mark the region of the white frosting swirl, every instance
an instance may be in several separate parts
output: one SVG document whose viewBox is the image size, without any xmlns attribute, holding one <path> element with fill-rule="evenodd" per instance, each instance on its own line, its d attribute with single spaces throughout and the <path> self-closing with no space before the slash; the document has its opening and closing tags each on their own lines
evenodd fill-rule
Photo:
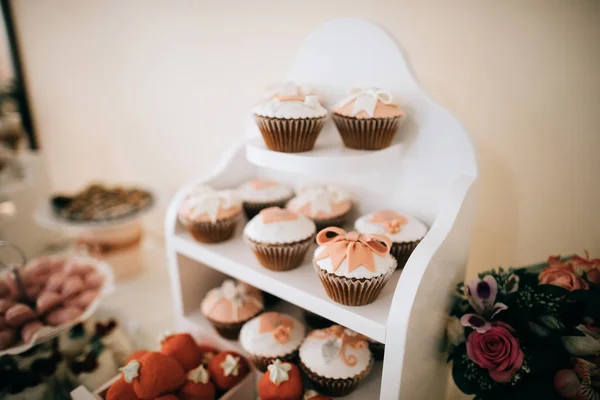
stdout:
<svg viewBox="0 0 600 400">
<path fill-rule="evenodd" d="M 283 363 L 277 358 L 272 364 L 267 367 L 269 374 L 269 378 L 271 382 L 278 386 L 285 381 L 289 380 L 289 370 L 290 372 L 293 366 L 289 363 Z"/>
</svg>

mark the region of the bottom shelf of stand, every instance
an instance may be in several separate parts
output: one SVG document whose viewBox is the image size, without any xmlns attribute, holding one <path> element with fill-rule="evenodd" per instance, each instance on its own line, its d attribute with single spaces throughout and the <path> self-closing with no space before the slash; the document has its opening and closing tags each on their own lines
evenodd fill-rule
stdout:
<svg viewBox="0 0 600 400">
<path fill-rule="evenodd" d="M 219 336 L 212 326 L 204 317 L 199 309 L 197 309 L 185 315 L 177 321 L 177 325 L 178 330 L 184 330 L 189 332 L 196 336 L 202 336 L 204 343 L 211 343 L 216 346 L 236 349 L 239 353 L 248 356 L 238 341 L 230 341 Z M 350 395 L 338 398 L 346 400 L 370 400 L 379 399 L 379 395 L 381 387 L 382 368 L 383 364 L 381 361 L 376 361 L 372 371 L 364 381 L 360 383 L 357 389 Z M 279 301 L 271 310 L 291 315 L 304 322 L 302 309 L 289 303 L 284 301 Z M 259 371 L 256 371 L 257 380 L 261 378 L 263 374 Z M 308 331 L 311 328 L 307 327 Z"/>
</svg>

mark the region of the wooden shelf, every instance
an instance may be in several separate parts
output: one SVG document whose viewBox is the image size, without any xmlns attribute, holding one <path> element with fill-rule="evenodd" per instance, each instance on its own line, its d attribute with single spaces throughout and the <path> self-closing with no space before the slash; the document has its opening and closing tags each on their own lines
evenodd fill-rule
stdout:
<svg viewBox="0 0 600 400">
<path fill-rule="evenodd" d="M 270 271 L 259 264 L 248 245 L 244 242 L 240 230 L 230 241 L 214 244 L 199 244 L 184 230 L 180 226 L 173 240 L 173 244 L 176 251 L 190 258 L 237 279 L 241 280 L 282 299 L 306 309 L 385 344 L 386 325 L 395 288 L 401 275 L 401 271 L 396 271 L 376 301 L 369 305 L 358 307 L 343 306 L 329 299 L 311 263 L 313 248 L 309 249 L 305 263 L 298 268 L 287 272 Z"/>
</svg>

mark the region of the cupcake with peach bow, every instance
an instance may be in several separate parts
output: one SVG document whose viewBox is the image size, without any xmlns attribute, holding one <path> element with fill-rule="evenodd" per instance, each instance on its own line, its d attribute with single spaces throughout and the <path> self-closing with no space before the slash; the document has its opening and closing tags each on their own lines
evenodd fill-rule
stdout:
<svg viewBox="0 0 600 400">
<path fill-rule="evenodd" d="M 406 114 L 400 107 L 393 103 L 392 95 L 377 88 L 352 88 L 346 98 L 332 108 L 332 117 L 339 131 L 345 146 L 351 148 L 363 150 L 379 150 L 390 146 L 397 130 L 405 118 Z"/>
<path fill-rule="evenodd" d="M 276 271 L 286 271 L 298 267 L 302 262 L 308 249 L 314 238 L 316 229 L 313 221 L 306 217 L 289 210 L 276 207 L 265 208 L 247 224 L 244 230 L 244 237 L 251 247 L 257 259 L 265 268 Z"/>
<path fill-rule="evenodd" d="M 367 377 L 373 366 L 373 358 L 367 342 L 362 335 L 338 325 L 334 325 L 325 329 L 310 332 L 299 348 L 299 366 L 318 391 L 324 394 L 335 397 L 349 395 L 363 379 Z"/>
<path fill-rule="evenodd" d="M 203 314 L 221 336 L 228 339 L 236 340 L 243 325 L 263 311 L 264 307 L 263 299 L 259 290 L 231 280 L 226 280 L 220 287 L 210 290 L 201 303 L 201 310 Z"/>
<path fill-rule="evenodd" d="M 292 82 L 288 82 L 271 87 L 266 98 L 257 105 L 253 111 L 256 122 L 268 149 L 280 152 L 293 153 L 309 151 L 313 148 L 319 134 L 323 127 L 328 111 L 321 105 L 317 96 L 312 93 L 310 89 L 297 85 Z"/>
<path fill-rule="evenodd" d="M 301 343 L 305 336 L 305 327 L 300 321 L 293 317 L 288 315 L 275 312 L 266 312 L 247 322 L 242 328 L 240 335 L 240 342 L 245 351 L 249 354 L 251 359 L 255 365 L 260 371 L 265 372 L 268 366 L 277 359 L 286 362 L 294 362 L 297 356 L 297 351 Z"/>
<path fill-rule="evenodd" d="M 402 268 L 414 250 L 428 231 L 427 226 L 418 219 L 403 213 L 399 213 L 393 210 L 381 210 L 368 214 L 364 215 L 357 219 L 355 223 L 355 228 L 359 233 L 366 234 L 382 234 L 388 236 L 392 241 L 392 246 L 390 253 L 396 258 L 399 268 Z"/>
<path fill-rule="evenodd" d="M 238 190 L 242 199 L 244 212 L 249 220 L 258 214 L 261 210 L 272 207 L 284 207 L 287 202 L 292 198 L 294 193 L 291 187 L 268 179 L 262 179 L 258 178 L 249 180 L 240 186 Z"/>
<path fill-rule="evenodd" d="M 238 221 L 242 211 L 242 204 L 241 200 L 236 192 L 231 190 L 215 190 L 210 187 L 204 186 L 200 186 L 191 190 L 183 201 L 179 209 L 178 216 L 179 220 L 196 240 L 203 243 L 216 243 L 230 239 L 233 235 Z"/>
<path fill-rule="evenodd" d="M 356 232 L 347 232 L 340 228 L 330 227 L 320 231 L 317 235 L 317 241 L 319 245 L 314 254 L 313 264 L 328 295 L 331 299 L 343 305 L 354 306 L 366 305 L 375 301 L 397 266 L 397 262 L 390 254 L 392 243 L 388 236 L 376 234 L 360 234 Z"/>
</svg>

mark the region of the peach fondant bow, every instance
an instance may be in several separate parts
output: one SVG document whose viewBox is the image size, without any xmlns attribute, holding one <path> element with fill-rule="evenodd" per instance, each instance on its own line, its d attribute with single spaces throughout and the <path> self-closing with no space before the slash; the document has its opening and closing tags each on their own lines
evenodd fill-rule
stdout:
<svg viewBox="0 0 600 400">
<path fill-rule="evenodd" d="M 339 354 L 345 364 L 352 367 L 358 363 L 357 357 L 353 355 L 347 356 L 346 351 L 347 347 L 355 349 L 359 349 L 368 347 L 365 337 L 355 332 L 338 325 L 334 325 L 325 329 L 313 331 L 310 335 L 311 336 L 319 338 L 334 338 L 340 341 Z"/>
<path fill-rule="evenodd" d="M 403 216 L 392 210 L 383 210 L 374 212 L 370 220 L 371 223 L 378 224 L 383 224 L 387 232 L 393 234 L 397 233 L 401 230 L 402 226 L 408 223 L 408 219 Z"/>
<path fill-rule="evenodd" d="M 373 272 L 375 272 L 373 252 L 382 256 L 389 253 L 392 243 L 390 239 L 385 235 L 373 234 L 360 234 L 356 232 L 347 232 L 341 228 L 333 227 L 329 227 L 320 231 L 317 235 L 316 240 L 319 245 L 324 246 L 324 250 L 315 258 L 315 262 L 329 257 L 331 261 L 334 271 L 338 269 L 344 259 L 348 258 L 348 273 L 359 267 L 363 266 Z"/>
<path fill-rule="evenodd" d="M 270 207 L 265 209 L 261 210 L 259 214 L 261 215 L 263 223 L 267 224 L 275 222 L 290 221 L 297 220 L 299 216 L 295 213 L 286 209 L 283 209 L 279 207 Z"/>
<path fill-rule="evenodd" d="M 288 317 L 275 312 L 268 312 L 260 315 L 259 318 L 259 333 L 265 333 L 272 332 L 276 341 L 283 344 L 289 342 L 290 332 L 293 327 L 293 321 Z"/>
</svg>

